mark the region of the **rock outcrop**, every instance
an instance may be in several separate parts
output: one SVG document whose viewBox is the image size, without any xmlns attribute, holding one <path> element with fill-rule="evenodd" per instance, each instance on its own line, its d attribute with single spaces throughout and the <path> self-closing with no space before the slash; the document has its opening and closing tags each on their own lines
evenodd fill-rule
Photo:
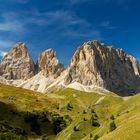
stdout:
<svg viewBox="0 0 140 140">
<path fill-rule="evenodd" d="M 136 60 L 133 56 L 128 55 L 121 49 L 115 49 L 111 47 L 109 47 L 96 41 L 92 41 L 94 42 L 90 42 L 86 43 L 76 51 L 67 70 L 67 74 L 64 81 L 65 84 L 68 85 L 74 82 L 77 82 L 85 86 L 92 86 L 92 85 L 103 88 L 116 93 L 120 95 L 126 95 L 132 93 L 137 93 L 140 88 L 140 75 L 137 61 Z"/>
<path fill-rule="evenodd" d="M 1 64 L 0 65 L 0 76 L 1 76 L 8 80 L 20 80 L 18 79 L 26 80 L 32 77 L 33 75 L 34 77 L 35 71 L 35 65 L 33 61 L 28 52 L 26 45 L 23 43 L 19 43 L 15 45 L 16 46 L 12 48 L 9 53 L 5 56 L 4 57 Z"/>
<path fill-rule="evenodd" d="M 20 86 L 21 87 L 28 89 L 29 89 L 45 93 L 47 89 L 50 85 L 54 83 L 64 70 L 64 66 L 60 63 L 59 62 L 58 57 L 57 59 L 56 52 L 54 50 L 50 49 L 47 50 L 40 55 L 38 59 L 38 74 L 33 77 L 30 79 L 22 83 Z"/>
<path fill-rule="evenodd" d="M 48 49 L 39 56 L 38 60 L 39 72 L 40 70 L 42 74 L 46 77 L 52 76 L 56 79 L 62 72 L 63 70 L 64 72 L 64 66 L 60 63 L 59 62 L 59 61 L 56 56 L 56 52 L 53 51 L 55 50 L 49 49 Z"/>
<path fill-rule="evenodd" d="M 65 71 L 63 65 L 59 61 L 57 57 L 55 52 L 51 49 L 49 49 L 44 52 L 39 56 L 37 66 L 34 63 L 28 52 L 26 45 L 23 43 L 19 43 L 13 48 L 10 51 L 3 59 L 0 65 L 0 82 L 33 90 L 45 93 L 46 92 L 52 92 L 55 90 L 66 88 L 74 88 L 78 90 L 83 90 L 87 92 L 96 91 L 104 94 L 105 92 L 110 91 L 122 96 L 126 96 L 134 94 L 140 92 L 140 73 L 137 61 L 133 56 L 127 54 L 121 49 L 116 49 L 101 43 L 97 41 L 92 41 L 84 44 L 77 50 L 72 59 L 67 69 Z"/>
</svg>

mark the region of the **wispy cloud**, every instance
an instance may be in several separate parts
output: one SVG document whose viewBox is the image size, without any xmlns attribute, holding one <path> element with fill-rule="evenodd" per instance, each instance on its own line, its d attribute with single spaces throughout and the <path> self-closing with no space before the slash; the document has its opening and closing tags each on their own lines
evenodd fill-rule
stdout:
<svg viewBox="0 0 140 140">
<path fill-rule="evenodd" d="M 119 5 L 123 5 L 130 2 L 132 0 L 117 0 L 117 4 Z"/>
<path fill-rule="evenodd" d="M 106 29 L 113 29 L 111 30 L 116 29 L 117 29 L 117 27 L 112 25 L 111 25 L 110 21 L 104 21 L 98 26 L 101 27 L 102 27 Z"/>
<path fill-rule="evenodd" d="M 8 52 L 0 50 L 0 57 L 4 57 Z"/>
<path fill-rule="evenodd" d="M 91 24 L 85 19 L 79 17 L 74 13 L 72 11 L 64 10 L 59 10 L 55 11 L 51 11 L 43 13 L 36 11 L 31 12 L 33 13 L 32 18 L 28 19 L 30 20 L 25 20 L 32 24 L 35 24 L 39 26 L 43 26 L 43 25 L 47 27 L 52 26 L 54 25 L 55 27 L 56 28 L 50 31 L 53 32 L 59 33 L 59 36 L 69 36 L 82 37 L 93 36 L 93 38 L 97 36 L 99 37 L 100 36 L 100 32 Z"/>
<path fill-rule="evenodd" d="M 4 49 L 12 47 L 15 43 L 15 42 L 7 40 L 0 40 L 0 48 L 3 48 Z"/>
<path fill-rule="evenodd" d="M 69 0 L 70 2 L 70 4 L 78 4 L 85 3 L 91 1 L 91 0 Z M 93 1 L 95 0 L 92 0 Z"/>
<path fill-rule="evenodd" d="M 69 2 L 71 5 L 80 4 L 91 2 L 96 2 L 94 3 L 98 2 L 102 3 L 101 2 L 103 3 L 104 1 L 106 3 L 113 2 L 118 5 L 121 6 L 122 6 L 130 2 L 131 1 L 133 0 L 69 0 Z"/>
<path fill-rule="evenodd" d="M 28 3 L 30 1 L 28 0 L 7 0 L 10 2 L 14 2 L 22 4 Z"/>
<path fill-rule="evenodd" d="M 118 5 L 121 6 L 127 6 L 125 5 L 132 1 L 133 0 L 103 0 L 106 2 L 113 2 Z"/>
<path fill-rule="evenodd" d="M 55 23 L 55 24 L 58 23 L 56 24 L 61 24 L 69 26 L 77 25 L 81 24 L 86 25 L 90 24 L 85 20 L 80 18 L 73 13 L 73 12 L 65 10 L 59 10 L 55 11 L 51 11 L 42 13 L 43 12 L 36 11 L 32 11 L 31 13 L 31 17 L 29 19 L 25 20 L 29 23 L 40 25 L 42 26 L 43 25 L 51 25 Z"/>
<path fill-rule="evenodd" d="M 8 21 L 4 21 L 6 22 L 0 23 L 0 31 L 4 31 L 13 32 L 22 32 L 23 31 L 23 27 L 20 22 L 16 21 L 11 21 L 13 22 Z"/>
<path fill-rule="evenodd" d="M 59 25 L 68 26 L 73 26 L 78 25 L 89 26 L 90 24 L 84 19 L 79 18 L 76 14 L 72 12 L 67 10 L 47 11 L 49 12 L 39 12 L 38 10 L 34 10 L 27 13 L 28 12 L 22 12 L 18 13 L 10 12 L 1 13 L 0 15 L 4 21 L 0 22 L 0 30 L 5 31 L 15 31 L 20 32 L 25 31 L 29 24 L 40 26 L 47 26 L 55 24 Z M 56 27 L 57 29 L 57 26 Z"/>
<path fill-rule="evenodd" d="M 1 13 L 1 16 L 0 14 L 2 21 L 0 23 L 0 31 L 13 32 L 23 32 L 25 30 L 24 25 L 25 24 L 21 21 L 20 20 L 19 16 L 15 13 L 11 12 L 4 12 L 6 13 Z"/>
<path fill-rule="evenodd" d="M 140 64 L 140 57 L 136 57 L 137 60 Z"/>
</svg>

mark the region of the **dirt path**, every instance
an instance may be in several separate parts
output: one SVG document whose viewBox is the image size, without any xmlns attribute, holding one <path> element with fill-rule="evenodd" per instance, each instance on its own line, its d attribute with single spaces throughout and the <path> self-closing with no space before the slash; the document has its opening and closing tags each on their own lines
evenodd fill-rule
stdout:
<svg viewBox="0 0 140 140">
<path fill-rule="evenodd" d="M 106 96 L 103 96 L 99 98 L 95 104 L 99 104 L 105 97 Z"/>
</svg>

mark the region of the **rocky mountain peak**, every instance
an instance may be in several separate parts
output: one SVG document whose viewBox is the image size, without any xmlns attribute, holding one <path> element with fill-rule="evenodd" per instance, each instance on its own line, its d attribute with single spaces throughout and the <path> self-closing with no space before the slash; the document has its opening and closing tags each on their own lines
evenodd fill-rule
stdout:
<svg viewBox="0 0 140 140">
<path fill-rule="evenodd" d="M 28 52 L 28 50 L 25 44 L 26 43 L 17 43 L 3 59 L 1 64 L 0 65 L 0 76 L 4 77 L 5 79 L 12 80 L 23 79 L 25 80 L 30 78 L 34 75 L 35 71 L 35 66 L 33 61 Z"/>
<path fill-rule="evenodd" d="M 73 57 L 69 66 L 67 70 L 67 75 L 65 79 L 65 84 L 67 85 L 74 82 L 77 82 L 83 85 L 88 86 L 95 86 L 104 88 L 116 93 L 120 94 L 124 93 L 135 92 L 136 88 L 136 87 L 140 87 L 140 81 L 138 64 L 136 60 L 133 56 L 128 55 L 121 49 L 116 49 L 101 43 L 97 41 L 93 41 L 85 43 L 76 51 L 76 52 Z"/>
<path fill-rule="evenodd" d="M 21 87 L 42 92 L 46 92 L 48 90 L 67 88 L 67 87 L 87 91 L 99 91 L 103 92 L 107 90 L 118 94 L 122 96 L 125 96 L 140 92 L 140 73 L 137 61 L 134 57 L 126 53 L 121 49 L 116 49 L 103 43 L 96 41 L 90 41 L 86 43 L 79 47 L 73 56 L 69 65 L 67 69 L 64 72 L 64 67 L 59 61 L 57 57 L 56 53 L 53 49 L 49 49 L 45 51 L 38 57 L 38 62 L 36 66 L 29 54 L 25 43 L 17 43 L 3 59 L 0 65 L 0 75 L 6 83 L 6 80 L 11 81 L 21 80 L 23 82 L 15 85 L 19 85 Z"/>
<path fill-rule="evenodd" d="M 22 42 L 18 43 L 10 50 L 10 51 L 5 57 L 5 58 L 9 57 L 7 58 L 14 58 L 12 59 L 17 58 L 22 58 L 29 57 L 28 49 L 27 48 L 25 43 L 20 43 Z"/>
<path fill-rule="evenodd" d="M 59 62 L 58 57 L 57 59 L 56 53 L 53 49 L 49 49 L 45 51 L 39 56 L 38 61 L 39 69 L 44 76 L 46 77 L 53 76 L 55 78 L 57 78 L 61 73 L 64 69 L 64 66 L 60 63 Z"/>
</svg>

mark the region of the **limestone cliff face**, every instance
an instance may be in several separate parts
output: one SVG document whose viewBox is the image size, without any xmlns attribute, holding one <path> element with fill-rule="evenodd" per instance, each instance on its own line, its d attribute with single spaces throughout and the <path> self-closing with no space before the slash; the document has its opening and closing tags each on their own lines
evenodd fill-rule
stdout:
<svg viewBox="0 0 140 140">
<path fill-rule="evenodd" d="M 131 56 L 126 54 L 122 49 L 115 49 L 111 47 L 109 47 L 96 41 L 92 41 L 94 42 L 90 42 L 86 43 L 76 51 L 67 70 L 67 74 L 65 78 L 65 84 L 68 85 L 74 82 L 78 82 L 86 86 L 88 86 L 93 85 L 98 86 L 119 94 L 122 95 L 127 93 L 128 94 L 132 92 L 137 92 L 137 91 L 140 86 L 140 75 L 138 66 L 137 62 L 135 58 Z"/>
<path fill-rule="evenodd" d="M 34 63 L 28 52 L 26 45 L 23 43 L 19 43 L 13 48 L 10 51 L 3 59 L 0 65 L 0 82 L 9 84 L 25 88 L 42 92 L 45 92 L 49 90 L 52 91 L 55 89 L 70 88 L 74 88 L 79 90 L 90 91 L 88 92 L 94 91 L 105 92 L 108 90 L 116 93 L 122 96 L 130 95 L 136 93 L 140 92 L 140 73 L 136 59 L 132 56 L 127 54 L 121 49 L 116 49 L 101 43 L 97 41 L 92 41 L 84 44 L 77 50 L 72 59 L 67 69 L 65 71 L 63 65 L 59 61 L 57 57 L 55 52 L 51 49 L 49 49 L 42 53 L 38 58 L 38 63 L 36 66 Z"/>
<path fill-rule="evenodd" d="M 46 92 L 47 88 L 56 81 L 57 81 L 57 79 L 61 74 L 64 70 L 63 64 L 59 63 L 59 61 L 56 56 L 56 53 L 51 49 L 49 49 L 47 50 L 40 55 L 38 59 L 38 72 L 35 76 L 28 80 L 22 83 L 22 84 L 19 86 L 27 89 L 36 90 L 34 91 L 44 92 L 42 93 Z"/>
<path fill-rule="evenodd" d="M 1 76 L 8 80 L 16 80 L 21 79 L 25 80 L 31 78 L 33 75 L 34 77 L 35 69 L 35 65 L 33 61 L 28 52 L 26 45 L 23 43 L 19 43 L 15 45 L 10 51 L 3 59 L 1 64 L 0 65 L 0 76 Z"/>
<path fill-rule="evenodd" d="M 59 62 L 58 58 L 57 60 L 56 51 L 55 53 L 52 49 L 48 49 L 39 56 L 38 60 L 39 72 L 40 70 L 42 74 L 46 77 L 53 76 L 51 77 L 58 78 L 56 77 L 60 76 L 61 72 L 64 70 L 64 66 L 60 63 Z"/>
</svg>

